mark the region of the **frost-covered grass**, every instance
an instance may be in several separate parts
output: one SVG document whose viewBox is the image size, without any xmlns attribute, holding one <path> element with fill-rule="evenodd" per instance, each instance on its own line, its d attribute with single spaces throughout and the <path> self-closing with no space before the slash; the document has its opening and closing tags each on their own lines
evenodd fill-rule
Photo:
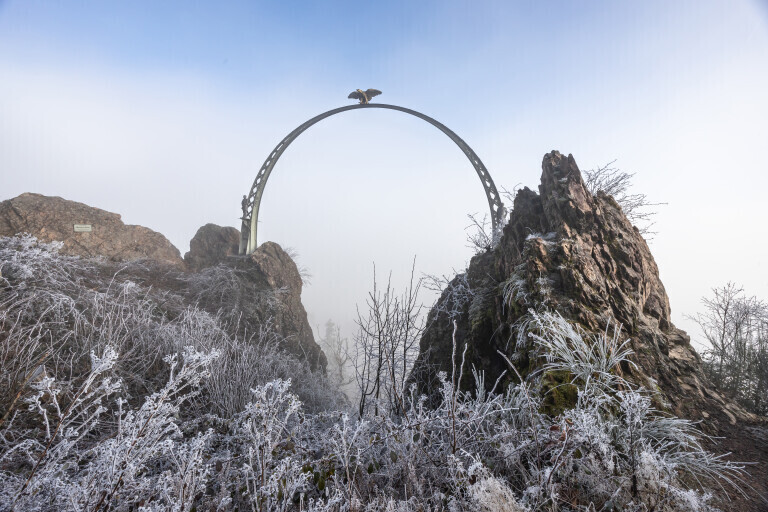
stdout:
<svg viewBox="0 0 768 512">
<path fill-rule="evenodd" d="M 575 404 L 555 417 L 543 413 L 538 373 L 522 383 L 514 366 L 493 386 L 486 386 L 483 374 L 465 366 L 457 350 L 453 375 L 439 374 L 439 401 L 428 403 L 411 388 L 394 409 L 388 399 L 366 409 L 362 417 L 334 397 L 321 377 L 308 374 L 308 367 L 275 348 L 279 341 L 267 325 L 250 339 L 239 339 L 221 318 L 184 305 L 177 295 L 157 291 L 105 271 L 104 265 L 58 255 L 55 249 L 27 238 L 0 240 L 0 338 L 3 352 L 0 437 L 0 510 L 300 510 L 333 511 L 398 510 L 570 511 L 627 510 L 687 511 L 712 510 L 706 485 L 737 484 L 744 468 L 703 450 L 695 424 L 654 411 L 650 393 L 623 380 L 619 369 L 632 355 L 619 331 L 589 336 L 554 313 L 531 314 L 519 335 L 541 359 L 541 371 L 566 375 L 564 382 L 579 390 Z"/>
</svg>

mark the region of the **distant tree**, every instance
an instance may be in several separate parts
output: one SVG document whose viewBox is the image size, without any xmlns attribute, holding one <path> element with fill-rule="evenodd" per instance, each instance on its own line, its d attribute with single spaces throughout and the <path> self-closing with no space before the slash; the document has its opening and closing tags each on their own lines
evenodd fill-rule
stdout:
<svg viewBox="0 0 768 512">
<path fill-rule="evenodd" d="M 319 341 L 325 352 L 329 362 L 330 367 L 329 376 L 334 383 L 341 388 L 351 383 L 355 378 L 349 375 L 352 358 L 349 347 L 348 339 L 341 336 L 341 327 L 330 319 L 326 322 L 324 335 Z"/>
<path fill-rule="evenodd" d="M 601 167 L 583 171 L 584 181 L 588 190 L 594 195 L 601 191 L 608 195 L 612 196 L 621 207 L 623 212 L 632 223 L 637 226 L 641 234 L 645 236 L 656 234 L 651 229 L 654 224 L 653 218 L 657 213 L 653 208 L 667 203 L 652 203 L 645 194 L 629 192 L 632 186 L 632 179 L 636 173 L 629 173 L 613 166 L 615 159 Z"/>
<path fill-rule="evenodd" d="M 754 296 L 750 297 L 744 295 L 743 288 L 732 283 L 712 290 L 712 296 L 701 299 L 706 309 L 694 317 L 709 347 L 703 354 L 705 372 L 723 393 L 735 400 L 748 410 L 757 414 L 768 415 L 768 321 L 768 304 Z"/>
</svg>

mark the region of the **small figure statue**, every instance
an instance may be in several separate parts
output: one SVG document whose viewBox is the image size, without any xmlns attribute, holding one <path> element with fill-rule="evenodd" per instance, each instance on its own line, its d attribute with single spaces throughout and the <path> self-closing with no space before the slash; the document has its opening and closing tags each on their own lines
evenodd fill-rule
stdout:
<svg viewBox="0 0 768 512">
<path fill-rule="evenodd" d="M 246 195 L 244 195 L 241 204 L 243 215 L 241 219 L 244 220 L 247 218 L 248 212 L 249 201 Z"/>
</svg>

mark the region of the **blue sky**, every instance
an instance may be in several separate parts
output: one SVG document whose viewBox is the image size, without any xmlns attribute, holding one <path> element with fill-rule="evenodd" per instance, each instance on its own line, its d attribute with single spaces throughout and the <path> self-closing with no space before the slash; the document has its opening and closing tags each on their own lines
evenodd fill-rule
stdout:
<svg viewBox="0 0 768 512">
<path fill-rule="evenodd" d="M 636 190 L 668 205 L 660 208 L 652 247 L 671 298 L 675 322 L 693 331 L 684 316 L 699 310 L 698 298 L 730 279 L 741 283 L 752 293 L 768 298 L 768 251 L 764 206 L 768 175 L 762 152 L 768 139 L 768 8 L 765 1 L 524 2 L 458 1 L 426 2 L 125 2 L 0 0 L 0 200 L 30 191 L 76 200 L 123 214 L 125 222 L 145 225 L 166 234 L 184 253 L 197 227 L 207 222 L 236 226 L 240 201 L 268 153 L 292 128 L 318 113 L 347 103 L 346 94 L 357 87 L 382 89 L 380 101 L 418 109 L 451 127 L 475 149 L 500 187 L 538 186 L 542 154 L 554 149 L 573 154 L 583 170 L 612 161 L 635 174 Z M 324 121 L 307 132 L 285 153 L 268 184 L 262 209 L 261 236 L 295 248 L 315 278 L 303 295 L 314 326 L 331 316 L 347 326 L 369 285 L 372 261 L 401 281 L 415 254 L 419 271 L 442 274 L 463 266 L 472 252 L 464 246 L 466 214 L 485 211 L 485 196 L 470 165 L 448 139 L 424 123 L 391 111 L 352 112 Z"/>
</svg>

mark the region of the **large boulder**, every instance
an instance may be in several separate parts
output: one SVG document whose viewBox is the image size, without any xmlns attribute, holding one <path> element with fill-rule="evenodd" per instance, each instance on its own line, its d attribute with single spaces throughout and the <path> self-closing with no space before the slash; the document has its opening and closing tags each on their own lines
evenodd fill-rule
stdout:
<svg viewBox="0 0 768 512">
<path fill-rule="evenodd" d="M 240 233 L 235 227 L 223 227 L 209 223 L 199 228 L 190 243 L 190 251 L 185 254 L 184 260 L 189 270 L 196 271 L 215 265 L 225 260 L 229 256 L 237 256 L 239 251 Z"/>
<path fill-rule="evenodd" d="M 327 363 L 326 357 L 321 348 L 316 342 L 301 300 L 302 280 L 296 264 L 280 246 L 273 242 L 265 242 L 248 256 L 234 256 L 223 259 L 216 265 L 201 270 L 198 274 L 208 284 L 199 296 L 198 304 L 212 311 L 221 310 L 227 315 L 237 314 L 236 322 L 245 333 L 255 333 L 267 326 L 280 335 L 282 348 L 301 359 L 306 359 L 312 368 L 325 370 Z"/>
<path fill-rule="evenodd" d="M 123 224 L 120 215 L 61 198 L 31 193 L 25 193 L 15 198 L 0 202 L 0 236 L 12 236 L 23 233 L 28 233 L 45 242 L 59 241 L 63 242 L 61 253 L 86 257 L 102 256 L 112 261 L 124 261 L 149 259 L 179 266 L 183 264 L 179 251 L 163 235 L 145 227 Z"/>
</svg>

